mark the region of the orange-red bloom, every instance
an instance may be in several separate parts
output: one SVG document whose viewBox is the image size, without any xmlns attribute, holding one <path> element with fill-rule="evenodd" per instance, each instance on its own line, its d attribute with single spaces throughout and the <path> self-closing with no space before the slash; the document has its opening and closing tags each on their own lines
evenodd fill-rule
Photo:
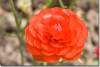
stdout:
<svg viewBox="0 0 100 67">
<path fill-rule="evenodd" d="M 95 55 L 98 60 L 99 57 L 99 46 L 95 46 L 94 51 Z"/>
<path fill-rule="evenodd" d="M 68 9 L 61 8 L 57 8 L 57 7 L 55 8 L 48 8 L 41 11 L 40 12 L 39 14 L 32 16 L 29 22 L 29 24 L 26 28 L 25 30 L 26 42 L 26 47 L 29 53 L 36 59 L 41 61 L 50 62 L 55 62 L 62 58 L 62 59 L 67 60 L 75 60 L 79 58 L 82 53 L 83 47 L 84 49 L 84 44 L 87 38 L 88 33 L 87 30 L 87 29 L 83 21 L 77 17 L 77 15 L 72 11 Z"/>
</svg>

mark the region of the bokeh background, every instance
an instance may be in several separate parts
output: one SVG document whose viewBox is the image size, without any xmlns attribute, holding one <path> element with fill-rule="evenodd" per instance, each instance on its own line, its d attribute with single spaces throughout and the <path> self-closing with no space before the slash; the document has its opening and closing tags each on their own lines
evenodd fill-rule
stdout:
<svg viewBox="0 0 100 67">
<path fill-rule="evenodd" d="M 14 6 L 16 10 L 18 17 L 19 20 L 21 24 L 21 28 L 23 33 L 21 36 L 23 37 L 23 43 L 21 44 L 17 36 L 16 37 L 16 32 L 19 30 L 16 27 L 16 22 L 13 14 L 10 7 L 9 6 L 9 0 L 0 0 L 0 65 L 98 65 L 99 60 L 98 57 L 98 44 L 99 46 L 98 39 L 99 30 L 98 23 L 98 10 L 99 12 L 98 6 L 99 0 L 62 0 L 65 7 L 68 7 L 66 8 L 71 9 L 76 12 L 76 13 L 80 18 L 84 20 L 88 28 L 88 30 L 89 34 L 88 39 L 85 45 L 82 56 L 81 55 L 80 61 L 71 62 L 65 61 L 49 64 L 41 62 L 39 62 L 33 59 L 32 58 L 26 51 L 25 48 L 24 31 L 25 26 L 28 24 L 28 21 L 32 14 L 37 13 L 42 9 L 50 7 L 61 7 L 58 0 L 13 0 L 14 2 Z M 21 64 L 21 58 L 22 60 L 20 53 L 20 44 L 23 49 L 22 50 L 23 54 L 22 56 L 24 60 L 24 64 Z"/>
</svg>

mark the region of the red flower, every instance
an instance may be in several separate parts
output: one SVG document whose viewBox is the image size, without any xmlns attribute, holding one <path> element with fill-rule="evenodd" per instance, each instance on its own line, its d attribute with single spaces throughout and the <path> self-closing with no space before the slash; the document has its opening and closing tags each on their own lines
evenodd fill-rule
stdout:
<svg viewBox="0 0 100 67">
<path fill-rule="evenodd" d="M 94 51 L 96 58 L 99 58 L 99 47 L 97 46 L 95 46 Z"/>
<path fill-rule="evenodd" d="M 40 13 L 34 16 L 32 16 L 29 22 L 29 24 L 26 28 L 25 30 L 26 40 L 26 47 L 29 53 L 32 54 L 33 57 L 38 60 L 48 62 L 55 62 L 62 58 L 62 59 L 67 60 L 75 60 L 79 58 L 81 54 L 84 47 L 84 44 L 87 38 L 88 33 L 87 30 L 87 29 L 83 21 L 79 19 L 75 13 L 68 9 L 60 8 L 47 8 L 49 9 L 45 9 L 41 11 L 40 12 Z"/>
</svg>

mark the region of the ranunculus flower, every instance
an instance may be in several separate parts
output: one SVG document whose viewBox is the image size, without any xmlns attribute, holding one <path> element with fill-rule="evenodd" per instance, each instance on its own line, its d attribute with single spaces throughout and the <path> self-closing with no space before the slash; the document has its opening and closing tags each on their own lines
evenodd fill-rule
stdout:
<svg viewBox="0 0 100 67">
<path fill-rule="evenodd" d="M 86 27 L 83 21 L 79 18 L 78 17 L 74 12 L 68 9 L 61 8 L 57 8 L 57 7 L 55 8 L 49 8 L 41 10 L 39 14 L 32 16 L 29 22 L 29 24 L 26 28 L 25 30 L 26 42 L 26 47 L 28 51 L 36 60 L 48 62 L 56 62 L 60 59 L 69 60 L 75 60 L 79 58 L 81 56 L 83 48 L 84 48 L 84 45 L 87 38 L 88 32 Z"/>
<path fill-rule="evenodd" d="M 99 57 L 99 46 L 95 46 L 94 51 L 95 55 L 98 60 Z"/>
</svg>

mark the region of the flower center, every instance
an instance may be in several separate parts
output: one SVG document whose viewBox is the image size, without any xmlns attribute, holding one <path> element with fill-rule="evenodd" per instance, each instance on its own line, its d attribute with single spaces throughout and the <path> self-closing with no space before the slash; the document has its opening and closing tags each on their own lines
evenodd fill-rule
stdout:
<svg viewBox="0 0 100 67">
<path fill-rule="evenodd" d="M 54 27 L 55 30 L 59 32 L 63 31 L 62 30 L 62 28 L 60 24 L 55 24 Z"/>
</svg>

